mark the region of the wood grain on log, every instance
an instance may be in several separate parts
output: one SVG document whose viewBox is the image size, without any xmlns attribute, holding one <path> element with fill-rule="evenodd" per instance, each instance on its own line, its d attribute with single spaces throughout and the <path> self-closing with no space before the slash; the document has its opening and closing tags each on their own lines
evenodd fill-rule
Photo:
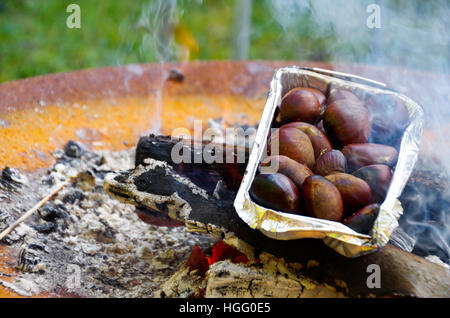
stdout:
<svg viewBox="0 0 450 318">
<path fill-rule="evenodd" d="M 275 271 L 261 267 L 253 266 L 244 266 L 241 264 L 236 264 L 226 261 L 222 261 L 212 265 L 206 277 L 206 289 L 205 296 L 217 298 L 231 297 L 258 298 L 308 298 L 312 297 L 323 298 L 331 298 L 344 297 L 343 293 L 323 283 L 314 282 L 300 275 L 285 275 Z"/>
</svg>

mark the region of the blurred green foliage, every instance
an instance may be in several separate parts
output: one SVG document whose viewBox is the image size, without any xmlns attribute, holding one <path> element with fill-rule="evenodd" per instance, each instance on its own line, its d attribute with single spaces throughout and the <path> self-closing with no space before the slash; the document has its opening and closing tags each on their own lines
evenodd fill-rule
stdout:
<svg viewBox="0 0 450 318">
<path fill-rule="evenodd" d="M 160 46 L 168 44 L 156 36 L 161 17 L 158 10 L 166 0 L 0 0 L 0 82 L 44 74 L 78 69 L 178 59 L 179 56 L 167 54 Z M 358 0 L 359 11 L 354 15 L 345 16 L 353 7 L 341 8 L 339 24 L 334 25 L 333 15 L 323 22 L 317 9 L 331 4 L 341 6 L 344 2 L 324 0 L 311 9 L 307 5 L 318 1 L 274 0 L 253 0 L 252 5 L 249 59 L 344 61 L 379 64 L 384 63 L 441 70 L 446 67 L 450 52 L 449 42 L 439 38 L 421 51 L 404 36 L 414 37 L 417 23 L 427 25 L 433 18 L 450 12 L 448 2 L 437 0 L 428 5 L 423 1 L 380 0 L 391 12 L 410 12 L 410 16 L 386 26 L 381 30 L 371 30 L 365 27 L 366 7 L 372 0 Z M 232 59 L 233 41 L 237 34 L 233 27 L 235 0 L 176 0 L 175 16 L 177 20 L 175 42 L 177 46 L 187 46 L 191 48 L 191 59 L 209 60 Z M 81 29 L 70 29 L 65 25 L 68 14 L 65 9 L 71 2 L 81 6 Z M 407 33 L 396 34 L 395 27 L 405 21 L 412 24 L 406 27 Z M 412 19 L 418 15 L 426 15 L 426 20 Z M 428 38 L 426 27 L 422 38 Z M 446 62 L 436 64 L 436 58 Z"/>
</svg>

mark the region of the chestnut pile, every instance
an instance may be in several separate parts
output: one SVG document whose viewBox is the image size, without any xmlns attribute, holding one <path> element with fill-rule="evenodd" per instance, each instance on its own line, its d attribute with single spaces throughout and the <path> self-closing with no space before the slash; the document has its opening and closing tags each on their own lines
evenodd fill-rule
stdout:
<svg viewBox="0 0 450 318">
<path fill-rule="evenodd" d="M 264 167 L 279 167 L 276 171 L 258 174 L 253 181 L 250 191 L 251 198 L 261 205 L 274 210 L 310 216 L 344 223 L 358 232 L 363 233 L 369 232 L 378 213 L 379 205 L 385 198 L 392 176 L 391 168 L 396 164 L 398 153 L 397 148 L 402 135 L 408 124 L 409 114 L 405 105 L 390 94 L 372 95 L 364 101 L 351 91 L 337 88 L 330 89 L 326 95 L 318 89 L 299 87 L 291 90 L 283 97 L 274 124 L 278 132 L 268 137 L 268 156 L 260 165 Z M 279 152 L 275 155 L 270 153 L 272 145 L 278 145 Z"/>
</svg>

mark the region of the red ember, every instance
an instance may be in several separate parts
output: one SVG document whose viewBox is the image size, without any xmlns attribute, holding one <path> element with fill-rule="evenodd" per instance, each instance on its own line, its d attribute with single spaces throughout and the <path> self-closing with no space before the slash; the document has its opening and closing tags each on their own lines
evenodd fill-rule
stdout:
<svg viewBox="0 0 450 318">
<path fill-rule="evenodd" d="M 238 250 L 222 241 L 220 241 L 215 244 L 213 248 L 211 257 L 206 256 L 200 248 L 196 244 L 186 264 L 190 269 L 191 271 L 198 270 L 200 275 L 203 277 L 208 270 L 209 266 L 217 262 L 225 260 L 229 260 L 235 263 L 248 263 L 249 261 L 248 257 L 244 254 L 238 251 Z"/>
</svg>

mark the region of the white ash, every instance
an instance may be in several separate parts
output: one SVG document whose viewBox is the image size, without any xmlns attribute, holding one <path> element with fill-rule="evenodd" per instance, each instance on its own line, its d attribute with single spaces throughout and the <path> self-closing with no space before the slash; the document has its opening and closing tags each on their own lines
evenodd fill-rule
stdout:
<svg viewBox="0 0 450 318">
<path fill-rule="evenodd" d="M 26 297 L 30 297 L 39 292 L 40 290 L 33 281 L 21 278 L 17 278 L 15 282 L 13 283 L 8 282 L 0 280 L 0 284 L 18 294 Z"/>
<path fill-rule="evenodd" d="M 8 212 L 6 224 L 11 223 L 48 193 L 54 185 L 64 181 L 75 173 L 90 171 L 95 178 L 94 183 L 77 182 L 64 189 L 53 199 L 52 204 L 62 209 L 61 213 L 52 220 L 43 220 L 42 216 L 49 217 L 44 213 L 37 213 L 13 231 L 6 239 L 8 244 L 17 251 L 24 245 L 39 262 L 28 264 L 27 271 L 19 270 L 12 283 L 0 282 L 4 286 L 24 296 L 34 295 L 40 292 L 87 297 L 155 297 L 161 284 L 169 279 L 189 257 L 194 245 L 198 245 L 203 249 L 209 249 L 216 240 L 208 236 L 189 232 L 183 227 L 168 228 L 146 224 L 137 217 L 134 206 L 122 203 L 108 196 L 102 188 L 102 178 L 107 172 L 134 168 L 134 149 L 125 151 L 113 152 L 105 151 L 91 152 L 87 151 L 78 158 L 69 157 L 61 151 L 54 152 L 58 162 L 49 169 L 47 174 L 29 174 L 27 183 L 16 193 L 4 193 L 8 200 L 0 200 L 0 211 Z M 48 234 L 39 233 L 32 227 L 43 222 L 56 222 L 56 230 Z M 19 261 L 18 268 L 22 268 Z"/>
</svg>

